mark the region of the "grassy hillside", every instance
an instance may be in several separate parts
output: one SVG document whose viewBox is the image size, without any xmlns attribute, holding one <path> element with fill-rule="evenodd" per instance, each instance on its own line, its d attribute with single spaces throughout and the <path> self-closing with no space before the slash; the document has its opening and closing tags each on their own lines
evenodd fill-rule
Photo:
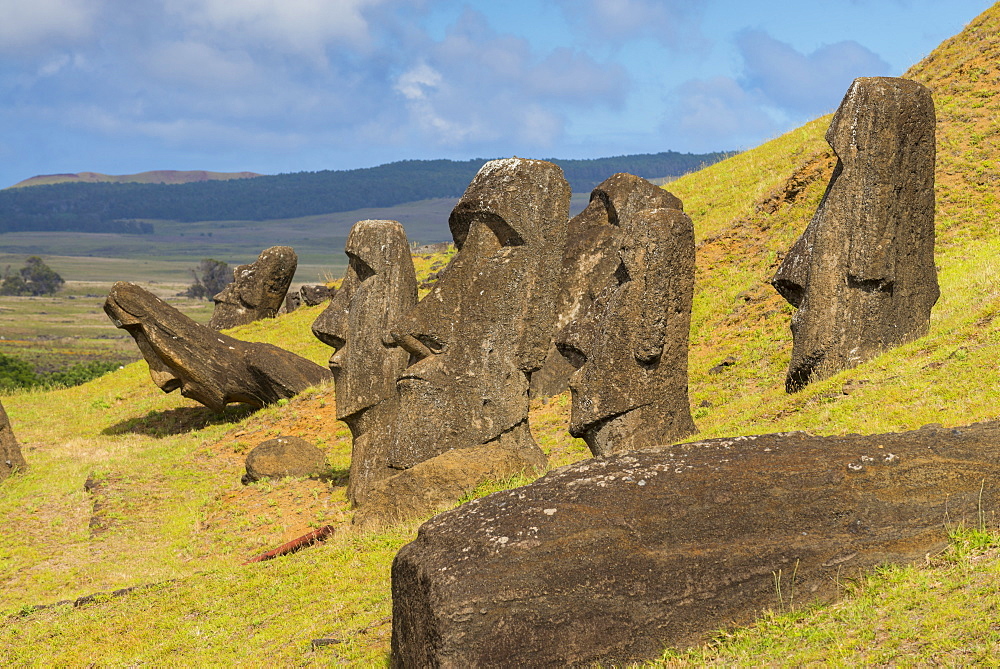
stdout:
<svg viewBox="0 0 1000 669">
<path fill-rule="evenodd" d="M 388 570 L 394 552 L 414 535 L 415 524 L 377 535 L 352 532 L 344 492 L 350 445 L 347 429 L 333 420 L 333 389 L 317 388 L 283 405 L 252 412 L 233 407 L 221 418 L 178 396 L 164 395 L 150 383 L 143 362 L 83 386 L 46 393 L 24 393 L 2 397 L 32 469 L 0 485 L 0 610 L 0 661 L 9 664 L 349 664 L 364 666 L 385 662 L 390 628 Z M 791 395 L 784 394 L 784 374 L 791 351 L 790 308 L 766 283 L 817 207 L 833 164 L 823 135 L 828 117 L 670 184 L 695 221 L 698 247 L 690 368 L 692 408 L 703 437 L 801 429 L 820 434 L 869 433 L 916 428 L 928 423 L 959 425 L 998 417 L 1000 377 L 996 361 L 1000 341 L 995 157 L 1000 149 L 1000 9 L 993 7 L 907 73 L 933 89 L 938 113 L 937 220 L 940 293 L 928 336 Z M 845 601 L 817 611 L 798 600 L 759 624 L 692 653 L 667 655 L 666 664 L 967 663 L 1000 661 L 1000 633 L 995 624 L 1000 565 L 994 533 L 964 532 L 951 555 L 918 568 L 885 570 L 870 584 L 845 584 Z M 328 481 L 292 480 L 241 487 L 241 457 L 261 440 L 286 433 L 302 434 L 328 451 Z M 586 456 L 585 448 L 567 436 L 568 398 L 564 395 L 532 407 L 533 432 L 556 466 Z M 329 352 L 308 334 L 318 307 L 238 330 L 237 337 L 273 341 L 320 362 Z M 325 544 L 276 561 L 240 566 L 250 556 L 327 522 L 339 529 Z M 31 606 L 140 584 L 147 587 L 80 605 L 33 610 Z M 86 478 L 101 481 L 101 494 L 84 492 Z M 716 375 L 708 371 L 728 356 L 736 361 Z M 313 649 L 309 640 L 323 637 L 340 642 Z M 430 272 L 435 259 L 422 259 L 421 273 Z M 996 510 L 986 509 L 992 530 L 996 528 Z"/>
</svg>

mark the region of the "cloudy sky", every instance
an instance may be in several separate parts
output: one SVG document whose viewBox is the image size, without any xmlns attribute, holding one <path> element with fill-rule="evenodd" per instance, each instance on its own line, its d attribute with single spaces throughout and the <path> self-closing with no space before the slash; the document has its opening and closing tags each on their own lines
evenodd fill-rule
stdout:
<svg viewBox="0 0 1000 669">
<path fill-rule="evenodd" d="M 0 0 L 0 188 L 36 174 L 89 171 L 119 174 L 156 169 L 198 169 L 271 173 L 364 167 L 402 159 L 510 156 L 580 158 L 671 150 L 699 152 L 750 147 L 834 108 L 855 76 L 898 75 L 993 3 L 983 0 L 819 0 L 797 3 L 747 0 Z"/>
</svg>

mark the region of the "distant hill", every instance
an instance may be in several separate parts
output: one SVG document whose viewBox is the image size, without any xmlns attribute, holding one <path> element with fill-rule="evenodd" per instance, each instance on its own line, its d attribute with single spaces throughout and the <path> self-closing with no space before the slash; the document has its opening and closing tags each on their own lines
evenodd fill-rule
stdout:
<svg viewBox="0 0 1000 669">
<path fill-rule="evenodd" d="M 434 199 L 460 196 L 486 159 L 475 159 L 467 161 L 435 160 L 402 161 L 371 168 L 340 171 L 305 172 L 241 179 L 195 181 L 181 184 L 88 182 L 62 183 L 0 190 L 0 232 L 27 231 L 54 231 L 151 233 L 149 219 L 187 222 L 241 220 L 258 221 L 295 218 Z M 595 185 L 616 172 L 627 172 L 648 178 L 674 178 L 733 155 L 728 153 L 688 154 L 667 152 L 582 160 L 550 159 L 561 166 L 575 192 L 589 192 Z"/>
<path fill-rule="evenodd" d="M 197 170 L 182 171 L 172 170 L 156 170 L 126 175 L 110 175 L 94 172 L 88 172 L 46 175 L 38 175 L 14 184 L 11 188 L 15 188 L 27 186 L 48 185 L 60 183 L 138 183 L 177 184 L 218 180 L 242 179 L 262 176 L 253 172 L 238 172 L 232 173 Z"/>
</svg>

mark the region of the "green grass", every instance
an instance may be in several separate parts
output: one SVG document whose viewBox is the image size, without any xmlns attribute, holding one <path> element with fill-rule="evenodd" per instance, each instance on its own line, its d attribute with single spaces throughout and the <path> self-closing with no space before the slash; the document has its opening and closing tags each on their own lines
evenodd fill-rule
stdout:
<svg viewBox="0 0 1000 669">
<path fill-rule="evenodd" d="M 0 621 L 0 661 L 17 665 L 136 664 L 382 664 L 388 650 L 389 566 L 396 550 L 413 536 L 413 524 L 382 535 L 351 531 L 342 490 L 351 449 L 346 426 L 312 415 L 323 408 L 328 387 L 254 413 L 233 408 L 220 418 L 183 398 L 158 392 L 141 362 L 77 388 L 2 396 L 31 469 L 0 485 L 0 609 L 14 615 Z M 937 255 L 941 293 L 927 336 L 788 396 L 783 377 L 791 352 L 790 308 L 767 284 L 781 258 L 804 228 L 820 200 L 827 180 L 814 180 L 798 199 L 769 214 L 755 207 L 782 186 L 789 175 L 825 152 L 826 118 L 668 185 L 695 221 L 698 263 L 690 349 L 690 393 L 700 438 L 802 429 L 818 434 L 873 433 L 913 429 L 929 423 L 960 425 L 998 417 L 1000 305 L 996 188 L 1000 180 L 993 156 L 1000 154 L 999 96 L 1000 9 L 992 9 L 961 39 L 948 42 L 910 72 L 933 88 L 938 112 Z M 747 629 L 726 631 L 705 647 L 664 655 L 667 665 L 928 664 L 996 664 L 1000 659 L 997 621 L 998 569 L 996 527 L 956 532 L 949 553 L 920 566 L 884 568 L 860 583 L 843 583 L 843 601 L 822 609 L 794 599 Z M 244 488 L 238 484 L 240 458 L 252 444 L 291 425 L 307 430 L 326 452 L 335 477 L 323 485 L 293 480 Z M 555 467 L 585 457 L 586 449 L 566 433 L 570 402 L 565 395 L 532 403 L 532 431 Z M 276 343 L 323 364 L 330 351 L 308 333 L 320 307 L 238 329 L 236 337 Z M 250 555 L 280 543 L 281 525 L 290 523 L 296 499 L 309 512 L 312 526 L 332 521 L 341 529 L 327 544 L 266 563 L 240 566 Z M 80 608 L 58 607 L 18 616 L 25 606 L 141 584 L 160 584 Z M 88 524 L 94 507 L 82 484 L 92 474 L 108 479 L 108 531 L 92 536 Z M 485 484 L 475 495 L 524 482 L 512 480 Z M 416 264 L 424 276 L 442 259 L 420 258 Z M 330 636 L 342 642 L 313 650 L 309 641 Z M 708 372 L 727 356 L 737 360 L 717 375 Z M 12 325 L 38 304 L 26 303 Z"/>
</svg>

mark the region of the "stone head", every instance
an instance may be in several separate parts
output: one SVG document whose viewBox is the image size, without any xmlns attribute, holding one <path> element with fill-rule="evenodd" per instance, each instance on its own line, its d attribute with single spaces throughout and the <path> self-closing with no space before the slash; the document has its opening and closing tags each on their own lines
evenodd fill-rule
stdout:
<svg viewBox="0 0 1000 669">
<path fill-rule="evenodd" d="M 212 327 L 222 329 L 264 318 L 274 317 L 284 300 L 297 268 L 297 255 L 291 247 L 275 246 L 264 250 L 253 264 L 239 265 L 234 271 L 234 281 L 213 297 L 216 307 L 211 323 Z"/>
<path fill-rule="evenodd" d="M 345 248 L 349 263 L 341 285 L 328 306 L 311 327 L 315 336 L 335 350 L 328 363 L 336 383 L 337 417 L 342 420 L 363 411 L 395 394 L 395 378 L 408 361 L 408 353 L 396 346 L 389 333 L 394 324 L 416 303 L 416 283 L 412 259 L 404 230 L 398 222 L 383 220 L 366 220 L 355 223 L 348 237 Z"/>
<path fill-rule="evenodd" d="M 393 329 L 395 340 L 411 354 L 411 364 L 398 379 L 402 420 L 397 437 L 402 445 L 409 440 L 419 452 L 450 448 L 449 443 L 465 446 L 485 443 L 526 418 L 527 374 L 539 368 L 551 342 L 570 191 L 559 167 L 548 162 L 515 158 L 489 162 L 480 170 L 453 211 L 449 223 L 458 252 L 442 272 L 434 288 Z"/>
</svg>

